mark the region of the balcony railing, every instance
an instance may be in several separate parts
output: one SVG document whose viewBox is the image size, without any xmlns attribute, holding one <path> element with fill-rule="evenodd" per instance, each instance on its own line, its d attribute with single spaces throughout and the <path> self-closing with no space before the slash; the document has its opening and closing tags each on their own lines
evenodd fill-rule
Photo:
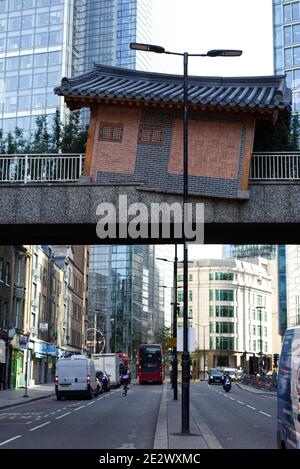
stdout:
<svg viewBox="0 0 300 469">
<path fill-rule="evenodd" d="M 8 183 L 12 182 L 18 183 L 41 182 L 76 182 L 82 174 L 83 168 L 84 154 L 19 154 L 17 155 L 10 155 L 0 156 L 0 183 Z"/>
<path fill-rule="evenodd" d="M 300 180 L 300 152 L 263 152 L 259 153 L 253 153 L 250 171 L 250 180 L 257 181 L 259 180 L 264 181 L 291 181 Z"/>
</svg>

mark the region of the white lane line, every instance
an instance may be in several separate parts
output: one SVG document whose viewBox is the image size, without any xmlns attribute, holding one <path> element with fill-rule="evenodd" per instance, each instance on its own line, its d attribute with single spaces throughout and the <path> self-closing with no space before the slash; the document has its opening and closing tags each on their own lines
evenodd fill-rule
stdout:
<svg viewBox="0 0 300 469">
<path fill-rule="evenodd" d="M 259 411 L 260 413 L 266 416 L 271 417 L 273 417 L 271 415 L 262 411 Z"/>
<path fill-rule="evenodd" d="M 18 435 L 14 437 L 1 443 L 0 442 L 0 446 L 4 445 L 16 439 L 21 437 L 23 435 Z"/>
<path fill-rule="evenodd" d="M 62 410 L 63 409 L 58 409 L 57 412 L 61 412 Z"/>
<path fill-rule="evenodd" d="M 63 411 L 64 410 L 68 407 L 63 407 Z"/>
<path fill-rule="evenodd" d="M 47 414 L 43 416 L 44 418 L 49 416 L 47 415 L 49 414 Z"/>
<path fill-rule="evenodd" d="M 86 406 L 81 406 L 73 410 L 76 411 L 80 410 L 80 409 L 85 407 Z"/>
<path fill-rule="evenodd" d="M 246 404 L 244 402 L 237 400 L 237 402 L 243 405 Z"/>
<path fill-rule="evenodd" d="M 97 399 L 98 401 L 104 398 L 102 397 L 101 397 Z"/>
<path fill-rule="evenodd" d="M 72 412 L 68 412 L 66 413 L 61 415 L 57 417 L 56 418 L 56 419 L 60 419 L 70 414 Z"/>
<path fill-rule="evenodd" d="M 27 425 L 32 423 L 32 421 L 28 421 L 30 422 L 26 422 Z"/>
<path fill-rule="evenodd" d="M 234 401 L 236 400 L 236 399 L 229 396 L 228 395 L 229 399 L 230 399 Z"/>
<path fill-rule="evenodd" d="M 97 401 L 93 401 L 87 404 L 88 406 L 96 402 Z"/>
<path fill-rule="evenodd" d="M 49 420 L 48 422 L 46 422 L 40 425 L 29 430 L 31 432 L 36 430 L 51 423 Z"/>
<path fill-rule="evenodd" d="M 51 412 L 51 415 L 55 414 L 57 412 L 53 411 L 55 412 Z"/>
<path fill-rule="evenodd" d="M 253 410 L 258 410 L 256 408 L 251 406 L 247 404 L 247 407 L 252 409 Z"/>
</svg>

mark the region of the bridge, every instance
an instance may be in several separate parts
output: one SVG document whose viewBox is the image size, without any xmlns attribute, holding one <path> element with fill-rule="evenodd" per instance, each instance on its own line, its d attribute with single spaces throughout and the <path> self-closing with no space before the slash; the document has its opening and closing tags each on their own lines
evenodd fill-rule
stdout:
<svg viewBox="0 0 300 469">
<path fill-rule="evenodd" d="M 95 227 L 97 220 L 96 209 L 99 203 L 108 202 L 117 207 L 120 195 L 126 195 L 129 203 L 142 201 L 149 209 L 152 202 L 182 203 L 182 195 L 180 190 L 160 192 L 143 186 L 142 182 L 132 183 L 103 183 L 91 182 L 91 178 L 83 175 L 84 155 L 44 154 L 42 155 L 5 155 L 0 157 L 0 242 L 9 242 L 21 235 L 28 239 L 47 239 L 58 240 L 63 232 L 69 238 L 76 239 L 80 232 L 80 239 L 97 242 Z M 228 199 L 207 197 L 191 193 L 190 202 L 204 203 L 206 232 L 210 242 L 234 242 L 236 230 L 237 236 L 243 229 L 243 239 L 260 240 L 274 235 L 274 224 L 285 224 L 285 235 L 292 242 L 299 240 L 300 208 L 300 152 L 278 152 L 276 153 L 253 153 L 251 164 L 248 195 L 243 199 Z M 293 229 L 287 229 L 286 224 L 293 224 Z M 217 226 L 223 229 L 218 234 Z"/>
</svg>

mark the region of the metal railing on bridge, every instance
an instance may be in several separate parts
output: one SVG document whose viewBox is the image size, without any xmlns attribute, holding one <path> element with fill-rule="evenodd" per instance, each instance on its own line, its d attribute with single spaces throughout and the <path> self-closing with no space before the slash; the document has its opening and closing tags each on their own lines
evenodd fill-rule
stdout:
<svg viewBox="0 0 300 469">
<path fill-rule="evenodd" d="M 18 183 L 41 182 L 76 182 L 83 173 L 84 154 L 18 154 L 16 155 L 0 155 L 0 182 L 5 183 L 14 182 Z"/>
<path fill-rule="evenodd" d="M 261 180 L 270 181 L 287 181 L 300 180 L 300 152 L 261 152 L 259 153 L 253 153 L 252 158 L 250 172 L 250 180 L 257 181 Z"/>
</svg>

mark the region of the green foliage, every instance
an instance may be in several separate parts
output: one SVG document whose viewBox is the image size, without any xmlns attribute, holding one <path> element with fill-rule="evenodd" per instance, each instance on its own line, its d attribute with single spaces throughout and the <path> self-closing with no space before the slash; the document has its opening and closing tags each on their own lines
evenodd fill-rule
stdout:
<svg viewBox="0 0 300 469">
<path fill-rule="evenodd" d="M 71 111 L 67 117 L 65 124 L 62 123 L 59 109 L 57 109 L 55 115 L 51 131 L 49 128 L 46 115 L 41 115 L 36 118 L 36 128 L 33 135 L 25 140 L 23 130 L 17 127 L 13 133 L 10 131 L 4 139 L 2 128 L 0 130 L 0 153 L 5 154 L 36 153 L 84 153 L 87 139 L 87 128 L 81 125 L 80 120 L 80 111 Z"/>
<path fill-rule="evenodd" d="M 274 126 L 272 122 L 265 120 L 257 120 L 255 132 L 254 147 L 254 152 L 283 151 L 295 151 L 299 150 L 299 119 L 298 114 L 284 113 L 279 115 L 278 120 Z"/>
<path fill-rule="evenodd" d="M 154 338 L 154 342 L 160 344 L 162 347 L 164 356 L 166 354 L 168 350 L 167 339 L 171 337 L 171 328 L 165 326 L 161 328 L 156 330 L 153 337 Z"/>
</svg>

